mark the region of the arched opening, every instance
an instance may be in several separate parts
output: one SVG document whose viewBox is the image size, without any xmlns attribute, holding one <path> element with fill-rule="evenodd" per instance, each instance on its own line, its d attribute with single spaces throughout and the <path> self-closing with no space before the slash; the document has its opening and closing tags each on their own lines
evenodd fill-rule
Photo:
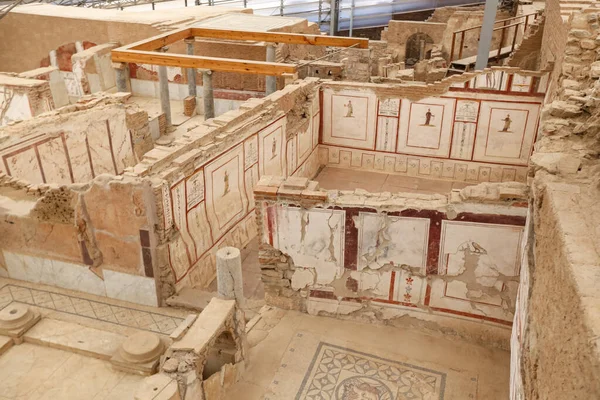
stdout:
<svg viewBox="0 0 600 400">
<path fill-rule="evenodd" d="M 419 33 L 412 34 L 407 40 L 406 45 L 405 60 L 406 66 L 412 66 L 421 60 L 431 58 L 432 47 L 434 43 L 432 38 L 428 35 L 424 33 Z"/>
<path fill-rule="evenodd" d="M 220 371 L 225 364 L 235 364 L 235 356 L 237 349 L 233 336 L 230 331 L 225 331 L 218 337 L 213 345 L 209 350 L 203 371 L 203 380 L 207 379 L 214 374 Z"/>
</svg>

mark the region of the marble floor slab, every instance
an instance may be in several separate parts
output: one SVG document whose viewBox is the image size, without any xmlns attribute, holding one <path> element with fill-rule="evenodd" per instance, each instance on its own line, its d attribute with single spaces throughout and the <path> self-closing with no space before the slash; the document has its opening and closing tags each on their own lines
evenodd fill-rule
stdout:
<svg viewBox="0 0 600 400">
<path fill-rule="evenodd" d="M 318 181 L 321 188 L 329 190 L 349 190 L 362 189 L 374 193 L 378 192 L 432 194 L 441 194 L 445 195 L 451 192 L 452 189 L 460 189 L 477 183 L 470 183 L 444 180 L 428 179 L 406 176 L 389 174 L 381 172 L 375 172 L 331 167 L 326 166 L 314 180 Z"/>
<path fill-rule="evenodd" d="M 0 357 L 0 399 L 21 400 L 71 400 L 88 399 L 92 400 L 111 399 L 133 399 L 134 394 L 144 377 L 125 373 L 113 369 L 109 362 L 79 355 L 56 349 L 24 343 L 10 349 Z"/>
</svg>

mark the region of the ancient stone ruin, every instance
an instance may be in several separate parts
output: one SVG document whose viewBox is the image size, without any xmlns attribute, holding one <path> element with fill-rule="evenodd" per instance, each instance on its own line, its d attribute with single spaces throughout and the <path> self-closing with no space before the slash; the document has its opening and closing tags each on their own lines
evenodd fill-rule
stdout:
<svg viewBox="0 0 600 400">
<path fill-rule="evenodd" d="M 272 4 L 254 0 L 192 2 L 181 0 L 10 2 L 0 8 L 0 399 L 271 400 L 303 399 L 452 400 L 551 400 L 600 398 L 599 320 L 600 238 L 600 6 L 590 0 L 453 2 L 433 9 L 427 1 L 366 4 L 327 1 Z"/>
</svg>

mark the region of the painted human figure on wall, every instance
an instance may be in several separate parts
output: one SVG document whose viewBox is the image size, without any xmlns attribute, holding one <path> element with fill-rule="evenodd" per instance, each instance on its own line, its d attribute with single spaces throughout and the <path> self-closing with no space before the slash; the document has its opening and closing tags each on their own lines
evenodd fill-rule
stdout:
<svg viewBox="0 0 600 400">
<path fill-rule="evenodd" d="M 425 122 L 424 126 L 434 126 L 431 124 L 431 120 L 436 117 L 431 113 L 431 111 L 429 107 L 428 110 L 425 115 Z"/>
<path fill-rule="evenodd" d="M 501 131 L 502 132 L 510 132 L 510 126 L 512 122 L 512 119 L 510 118 L 510 114 L 508 114 L 505 116 L 507 117 L 501 120 L 504 121 L 504 125 Z"/>
<path fill-rule="evenodd" d="M 227 171 L 225 171 L 223 180 L 224 184 L 224 188 L 222 197 L 223 197 L 228 194 L 230 190 L 229 185 L 229 172 Z"/>
<path fill-rule="evenodd" d="M 272 152 L 271 159 L 275 158 L 277 154 L 277 142 L 276 138 L 273 138 L 272 145 Z"/>
<path fill-rule="evenodd" d="M 353 106 L 351 100 L 350 100 L 347 102 L 349 103 L 343 106 L 347 108 L 347 112 L 345 116 L 346 117 L 354 117 L 353 112 Z"/>
</svg>

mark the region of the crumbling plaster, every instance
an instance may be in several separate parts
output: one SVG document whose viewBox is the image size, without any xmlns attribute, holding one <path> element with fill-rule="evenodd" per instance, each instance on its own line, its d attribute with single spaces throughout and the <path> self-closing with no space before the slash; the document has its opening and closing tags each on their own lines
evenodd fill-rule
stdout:
<svg viewBox="0 0 600 400">
<path fill-rule="evenodd" d="M 497 260 L 474 240 L 461 246 L 463 264 L 459 269 L 446 272 L 438 271 L 437 262 L 431 263 L 431 255 L 438 243 L 428 242 L 429 254 L 427 265 L 399 261 L 415 259 L 419 244 L 408 236 L 404 236 L 405 245 L 392 238 L 396 233 L 389 229 L 394 220 L 406 223 L 441 217 L 449 221 L 494 220 L 518 226 L 523 225 L 526 211 L 523 207 L 527 194 L 526 185 L 515 183 L 483 184 L 451 193 L 449 197 L 441 195 L 373 194 L 362 191 L 317 191 L 313 184 L 303 191 L 285 186 L 280 179 L 263 177 L 254 191 L 261 207 L 257 208 L 257 217 L 261 241 L 259 253 L 267 301 L 274 305 L 316 314 L 348 318 L 365 318 L 381 323 L 406 323 L 406 317 L 418 324 L 433 326 L 476 339 L 489 334 L 489 343 L 507 348 L 506 330 L 498 327 L 509 325 L 514 312 L 518 275 L 498 269 Z M 432 302 L 431 287 L 458 284 L 465 288 L 465 301 L 471 305 L 465 309 L 440 308 L 440 303 Z M 360 213 L 379 220 L 379 225 L 371 240 L 375 245 L 361 251 L 348 232 L 356 229 L 361 231 L 366 220 L 359 218 Z M 456 312 L 479 322 L 461 327 L 446 317 Z M 395 284 L 411 286 L 400 300 L 390 283 L 390 275 L 403 277 Z M 497 309 L 481 306 L 493 297 L 499 302 Z M 474 326 L 489 323 L 492 328 L 485 327 L 485 335 Z M 349 254 L 358 250 L 356 260 Z M 518 240 L 513 246 L 521 246 Z"/>
</svg>

